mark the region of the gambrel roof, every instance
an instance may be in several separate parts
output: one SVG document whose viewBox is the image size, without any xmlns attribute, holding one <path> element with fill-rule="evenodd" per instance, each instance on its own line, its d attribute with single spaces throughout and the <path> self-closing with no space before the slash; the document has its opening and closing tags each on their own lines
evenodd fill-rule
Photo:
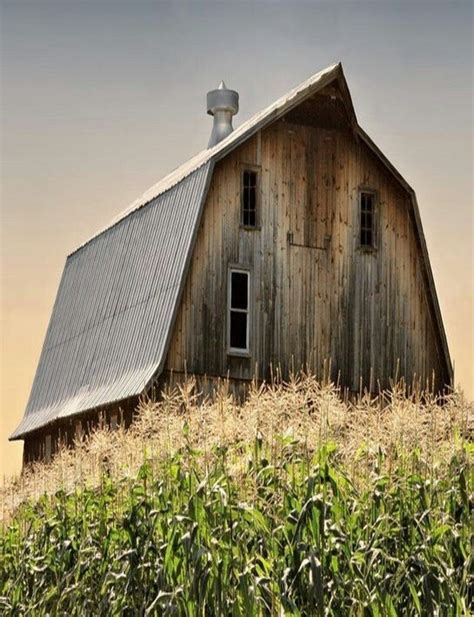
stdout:
<svg viewBox="0 0 474 617">
<path fill-rule="evenodd" d="M 148 190 L 106 228 L 72 253 L 67 259 L 24 418 L 10 438 L 18 439 L 57 420 L 142 394 L 162 371 L 203 208 L 215 163 L 257 132 L 282 116 L 336 79 L 343 94 L 353 129 L 410 194 L 415 228 L 421 249 L 430 299 L 448 375 L 453 373 L 414 191 L 358 125 L 340 62 L 317 73 L 239 126 L 226 138 L 213 147 L 202 151 Z"/>
</svg>

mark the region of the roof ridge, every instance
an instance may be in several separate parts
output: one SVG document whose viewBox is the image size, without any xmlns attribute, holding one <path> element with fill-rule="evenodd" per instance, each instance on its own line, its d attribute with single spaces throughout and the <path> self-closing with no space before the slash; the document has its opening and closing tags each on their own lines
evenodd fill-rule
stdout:
<svg viewBox="0 0 474 617">
<path fill-rule="evenodd" d="M 114 217 L 111 222 L 72 251 L 69 256 L 74 254 L 88 244 L 95 238 L 117 224 L 135 211 L 149 203 L 157 197 L 175 186 L 184 179 L 212 159 L 217 159 L 226 154 L 228 150 L 250 135 L 253 129 L 271 118 L 273 114 L 291 104 L 295 98 L 305 94 L 306 90 L 310 90 L 324 77 L 343 67 L 340 62 L 329 66 L 315 73 L 291 89 L 262 110 L 258 111 L 237 127 L 224 139 L 212 147 L 203 149 L 148 188 L 140 197 L 136 199 L 124 210 Z"/>
</svg>

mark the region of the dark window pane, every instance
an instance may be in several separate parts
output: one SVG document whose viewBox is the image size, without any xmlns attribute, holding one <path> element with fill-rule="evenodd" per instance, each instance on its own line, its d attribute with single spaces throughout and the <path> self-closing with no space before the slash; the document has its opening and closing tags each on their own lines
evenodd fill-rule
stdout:
<svg viewBox="0 0 474 617">
<path fill-rule="evenodd" d="M 242 200 L 242 223 L 245 225 L 252 226 L 256 226 L 256 214 L 251 215 L 250 212 L 256 212 L 257 202 L 257 173 L 246 169 L 243 173 Z"/>
<path fill-rule="evenodd" d="M 372 242 L 373 235 L 372 230 L 368 229 L 364 229 L 362 230 L 361 231 L 361 245 L 364 246 L 372 247 L 373 245 L 373 240 Z"/>
<path fill-rule="evenodd" d="M 249 189 L 249 209 L 251 210 L 255 210 L 256 206 L 256 192 L 255 187 Z"/>
<path fill-rule="evenodd" d="M 230 347 L 232 348 L 245 350 L 247 347 L 247 314 L 238 312 L 230 312 Z"/>
<path fill-rule="evenodd" d="M 362 246 L 373 246 L 374 230 L 374 218 L 373 214 L 374 210 L 374 197 L 372 193 L 360 193 L 360 242 Z"/>
<path fill-rule="evenodd" d="M 248 309 L 248 274 L 244 273 L 236 272 L 232 272 L 231 277 L 231 308 Z"/>
<path fill-rule="evenodd" d="M 373 195 L 366 193 L 362 193 L 361 196 L 361 210 L 363 211 L 370 212 L 372 211 L 373 203 Z"/>
<path fill-rule="evenodd" d="M 246 209 L 248 210 L 243 210 L 242 217 L 242 224 L 245 226 L 250 227 L 254 227 L 256 226 L 256 222 L 255 210 L 250 210 Z"/>
<path fill-rule="evenodd" d="M 243 186 L 246 187 L 255 187 L 256 185 L 256 181 L 257 173 L 255 172 L 246 170 L 243 174 Z"/>
</svg>

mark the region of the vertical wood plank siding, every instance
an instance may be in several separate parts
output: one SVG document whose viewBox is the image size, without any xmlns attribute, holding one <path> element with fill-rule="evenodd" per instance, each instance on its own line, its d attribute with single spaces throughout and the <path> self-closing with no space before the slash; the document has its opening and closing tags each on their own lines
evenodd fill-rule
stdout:
<svg viewBox="0 0 474 617">
<path fill-rule="evenodd" d="M 414 377 L 424 382 L 435 374 L 437 389 L 449 381 L 438 346 L 423 273 L 421 257 L 410 215 L 410 197 L 362 141 L 349 130 L 331 130 L 279 120 L 250 139 L 216 165 L 166 363 L 166 370 L 249 379 L 257 372 L 260 377 L 268 377 L 270 365 L 281 366 L 284 373 L 308 365 L 320 375 L 325 361 L 332 360 L 332 378 L 340 377 L 342 385 L 357 391 L 361 384 L 374 390 L 388 386 L 391 379 L 404 376 L 410 383 Z M 239 264 L 251 268 L 254 304 L 252 308 L 251 358 L 234 358 L 226 353 L 226 284 L 228 264 Z M 260 231 L 240 228 L 240 172 L 243 164 L 260 166 Z M 359 249 L 359 191 L 361 187 L 373 189 L 377 195 L 377 250 L 369 252 Z"/>
</svg>

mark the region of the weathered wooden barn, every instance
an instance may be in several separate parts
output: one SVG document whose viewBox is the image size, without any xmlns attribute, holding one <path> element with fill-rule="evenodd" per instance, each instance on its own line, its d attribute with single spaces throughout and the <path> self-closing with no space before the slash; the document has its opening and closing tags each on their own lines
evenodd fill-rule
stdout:
<svg viewBox="0 0 474 617">
<path fill-rule="evenodd" d="M 269 376 L 270 367 L 279 366 L 283 374 L 306 365 L 317 372 L 330 359 L 332 374 L 347 390 L 358 391 L 361 385 L 371 390 L 388 386 L 392 378 L 431 380 L 438 391 L 452 382 L 452 367 L 414 191 L 358 124 L 341 64 L 320 71 L 232 131 L 232 116 L 238 111 L 238 94 L 223 85 L 208 94 L 208 112 L 215 117 L 210 146 L 151 188 L 112 224 L 68 256 L 25 415 L 10 439 L 25 439 L 25 461 L 52 454 L 58 437 L 70 439 L 103 412 L 110 423 L 130 422 L 138 397 L 170 379 L 180 379 L 186 373 L 209 378 L 226 377 L 238 384 Z"/>
</svg>

